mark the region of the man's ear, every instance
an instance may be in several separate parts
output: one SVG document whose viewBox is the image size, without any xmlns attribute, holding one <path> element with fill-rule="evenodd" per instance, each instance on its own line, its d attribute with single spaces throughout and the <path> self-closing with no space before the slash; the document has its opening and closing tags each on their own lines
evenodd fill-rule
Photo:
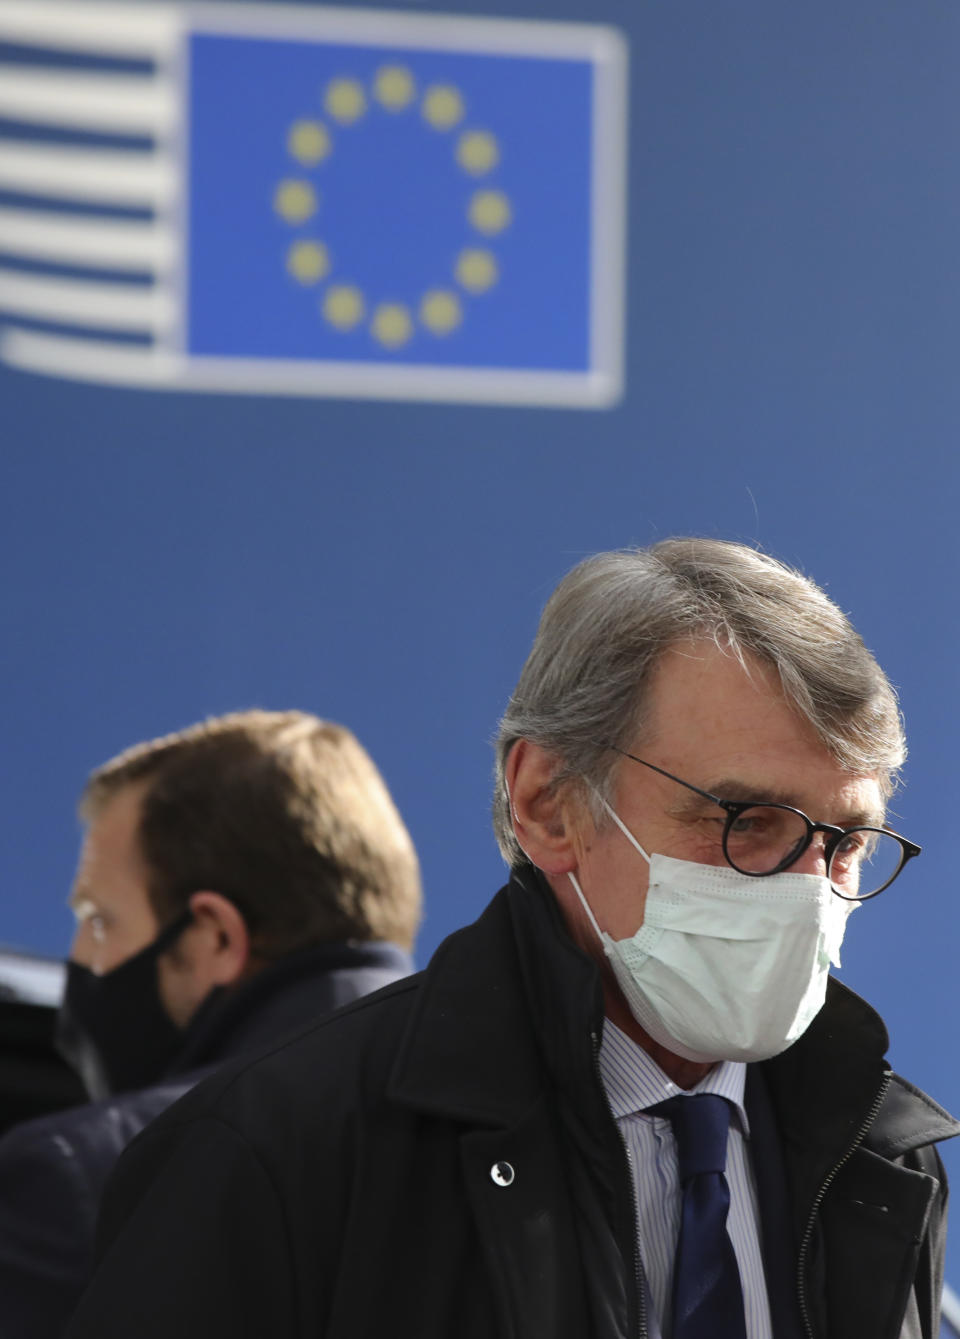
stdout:
<svg viewBox="0 0 960 1339">
<path fill-rule="evenodd" d="M 191 946 L 192 953 L 203 958 L 206 978 L 210 985 L 229 986 L 247 974 L 251 956 L 250 932 L 241 913 L 231 901 L 217 892 L 204 890 L 193 894 L 188 902 L 193 915 L 194 931 Z"/>
<path fill-rule="evenodd" d="M 577 868 L 579 847 L 575 810 L 567 789 L 554 787 L 552 783 L 562 764 L 555 754 L 528 740 L 520 739 L 513 746 L 507 759 L 505 776 L 516 838 L 529 860 L 546 874 L 561 875 Z"/>
</svg>

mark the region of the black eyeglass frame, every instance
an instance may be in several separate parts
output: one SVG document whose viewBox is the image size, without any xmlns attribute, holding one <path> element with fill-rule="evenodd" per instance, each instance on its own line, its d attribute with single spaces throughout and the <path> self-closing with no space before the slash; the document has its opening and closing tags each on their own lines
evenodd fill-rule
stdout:
<svg viewBox="0 0 960 1339">
<path fill-rule="evenodd" d="M 828 824 L 814 822 L 801 810 L 787 804 L 759 801 L 730 801 L 717 796 L 691 783 L 612 744 L 605 744 L 607 748 L 683 786 L 718 805 L 727 813 L 722 839 L 722 850 L 727 863 L 738 872 L 751 877 L 764 877 L 783 872 L 796 862 L 808 849 L 816 833 L 825 833 L 824 860 L 828 871 L 834 853 L 842 840 L 853 832 L 873 832 L 883 836 L 893 837 L 901 846 L 901 859 L 894 873 L 877 889 L 862 896 L 850 897 L 842 893 L 831 883 L 834 893 L 844 900 L 858 902 L 869 900 L 885 890 L 895 881 L 909 860 L 921 854 L 922 848 L 890 829 L 860 825 L 846 829 Z M 728 839 L 733 824 L 744 812 L 754 808 L 776 808 L 795 814 L 806 823 L 807 834 L 775 868 L 762 873 L 741 868 L 731 857 L 728 850 Z"/>
</svg>

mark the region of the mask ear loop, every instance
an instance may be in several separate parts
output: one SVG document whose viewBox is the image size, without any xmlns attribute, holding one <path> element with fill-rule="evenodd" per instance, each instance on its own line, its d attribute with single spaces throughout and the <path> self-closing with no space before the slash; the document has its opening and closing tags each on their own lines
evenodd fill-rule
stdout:
<svg viewBox="0 0 960 1339">
<path fill-rule="evenodd" d="M 649 866 L 651 863 L 651 858 L 602 795 L 595 791 L 606 811 L 630 843 L 639 853 Z"/>
<path fill-rule="evenodd" d="M 582 906 L 596 935 L 604 950 L 609 955 L 610 951 L 606 937 L 601 930 L 591 909 L 586 899 L 580 884 L 575 874 L 569 870 L 568 877 L 576 892 Z"/>
<path fill-rule="evenodd" d="M 607 938 L 601 930 L 583 892 L 582 888 L 575 874 L 571 870 L 567 875 L 577 894 L 583 908 L 607 956 L 611 955 L 611 948 Z M 596 787 L 590 786 L 606 811 L 627 839 L 650 866 L 652 860 Z"/>
</svg>

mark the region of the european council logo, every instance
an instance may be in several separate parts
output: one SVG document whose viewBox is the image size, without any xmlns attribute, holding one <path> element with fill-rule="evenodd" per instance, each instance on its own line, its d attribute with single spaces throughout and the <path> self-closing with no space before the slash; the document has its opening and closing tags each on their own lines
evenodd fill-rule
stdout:
<svg viewBox="0 0 960 1339">
<path fill-rule="evenodd" d="M 610 27 L 350 9 L 243 5 L 166 5 L 0 0 L 0 41 L 36 49 L 27 60 L 0 62 L 0 120 L 10 129 L 0 136 L 0 355 L 11 366 L 58 375 L 158 388 L 516 404 L 607 406 L 619 399 L 622 384 L 626 53 L 622 37 Z"/>
</svg>

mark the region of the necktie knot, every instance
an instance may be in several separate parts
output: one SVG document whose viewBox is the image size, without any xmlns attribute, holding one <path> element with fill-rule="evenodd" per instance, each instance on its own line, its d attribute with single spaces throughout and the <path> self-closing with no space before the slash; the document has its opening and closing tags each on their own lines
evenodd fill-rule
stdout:
<svg viewBox="0 0 960 1339">
<path fill-rule="evenodd" d="M 677 1146 L 679 1179 L 682 1185 L 692 1177 L 705 1173 L 724 1173 L 726 1165 L 727 1141 L 731 1109 L 726 1099 L 714 1094 L 678 1095 L 649 1109 L 654 1114 L 665 1116 L 670 1120 Z"/>
</svg>

